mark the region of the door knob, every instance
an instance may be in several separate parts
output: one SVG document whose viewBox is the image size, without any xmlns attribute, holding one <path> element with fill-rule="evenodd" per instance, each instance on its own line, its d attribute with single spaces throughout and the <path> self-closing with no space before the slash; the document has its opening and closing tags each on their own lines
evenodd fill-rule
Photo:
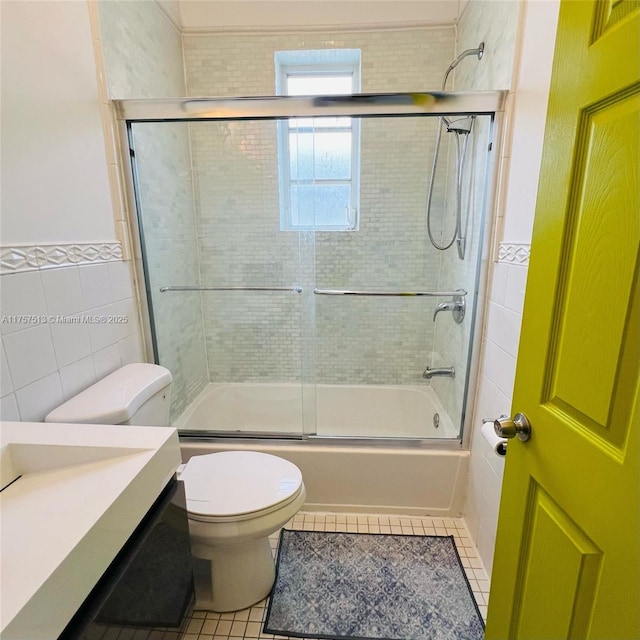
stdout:
<svg viewBox="0 0 640 640">
<path fill-rule="evenodd" d="M 531 425 L 526 415 L 518 412 L 513 419 L 504 415 L 494 421 L 494 429 L 496 434 L 500 437 L 509 439 L 515 437 L 524 442 L 530 439 L 531 435 Z"/>
</svg>

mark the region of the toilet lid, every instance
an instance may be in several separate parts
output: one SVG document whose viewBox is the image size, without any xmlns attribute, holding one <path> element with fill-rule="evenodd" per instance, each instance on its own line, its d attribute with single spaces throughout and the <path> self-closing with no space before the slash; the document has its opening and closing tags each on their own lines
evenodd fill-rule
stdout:
<svg viewBox="0 0 640 640">
<path fill-rule="evenodd" d="M 281 503 L 289 502 L 300 490 L 302 483 L 301 472 L 295 465 L 284 459 L 268 454 L 244 451 L 231 451 L 195 456 L 189 460 L 180 476 L 180 480 L 184 481 L 188 513 L 208 517 L 224 517 L 237 516 L 272 509 Z"/>
</svg>

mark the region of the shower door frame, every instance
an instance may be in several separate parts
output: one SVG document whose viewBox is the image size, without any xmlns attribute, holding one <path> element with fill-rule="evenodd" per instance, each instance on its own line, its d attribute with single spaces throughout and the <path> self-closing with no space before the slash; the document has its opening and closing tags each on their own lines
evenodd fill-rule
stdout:
<svg viewBox="0 0 640 640">
<path fill-rule="evenodd" d="M 479 266 L 476 273 L 475 298 L 472 333 L 468 359 L 465 398 L 460 437 L 455 439 L 321 436 L 306 433 L 303 424 L 300 435 L 285 437 L 313 441 L 323 444 L 375 445 L 424 446 L 448 449 L 468 449 L 471 432 L 468 428 L 478 380 L 479 350 L 486 300 L 488 261 L 496 252 L 496 237 L 485 237 L 485 230 L 493 228 L 496 211 L 495 197 L 498 183 L 498 161 L 503 144 L 507 90 L 491 91 L 443 91 L 408 93 L 386 93 L 325 96 L 194 97 L 157 99 L 127 99 L 111 101 L 117 121 L 125 199 L 132 260 L 137 283 L 145 356 L 148 361 L 158 361 L 151 295 L 145 255 L 142 245 L 140 222 L 141 209 L 136 186 L 137 170 L 133 150 L 132 125 L 139 123 L 193 122 L 251 120 L 271 120 L 281 118 L 343 116 L 357 117 L 448 116 L 462 115 L 487 116 L 491 117 L 485 186 L 482 206 L 484 219 L 481 233 Z M 205 430 L 197 433 L 188 432 L 189 437 L 206 438 L 216 434 Z M 261 437 L 284 437 L 265 433 Z M 145 295 L 141 295 L 143 282 Z"/>
</svg>

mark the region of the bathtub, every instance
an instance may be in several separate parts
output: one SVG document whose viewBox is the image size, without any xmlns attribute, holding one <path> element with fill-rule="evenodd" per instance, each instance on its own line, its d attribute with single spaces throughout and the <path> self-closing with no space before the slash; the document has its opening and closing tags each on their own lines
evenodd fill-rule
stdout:
<svg viewBox="0 0 640 640">
<path fill-rule="evenodd" d="M 319 436 L 411 438 L 420 439 L 443 438 L 457 439 L 458 432 L 431 387 L 414 385 L 395 386 L 391 385 L 312 385 L 264 383 L 210 383 L 174 423 L 177 429 L 191 431 L 206 430 L 243 433 L 271 433 L 287 435 L 302 435 L 303 424 L 312 426 L 306 432 Z"/>
<path fill-rule="evenodd" d="M 468 472 L 469 452 L 462 449 L 456 431 L 429 387 L 357 386 L 317 385 L 314 390 L 296 385 L 222 383 L 209 385 L 174 424 L 181 430 L 181 453 L 185 462 L 192 456 L 231 450 L 251 450 L 274 454 L 291 461 L 301 469 L 307 491 L 305 510 L 360 513 L 385 513 L 458 517 L 462 514 Z M 303 398 L 307 406 L 313 404 L 314 394 L 317 417 L 317 435 L 304 439 L 259 437 L 260 433 L 267 432 L 300 436 Z M 238 433 L 238 437 L 210 437 L 215 430 Z M 436 430 L 433 425 L 433 413 L 440 413 L 440 424 Z M 241 430 L 257 437 L 241 438 Z M 420 443 L 415 439 L 441 438 Z M 340 441 L 339 435 L 357 439 Z M 385 439 L 375 440 L 375 435 L 384 435 Z"/>
</svg>

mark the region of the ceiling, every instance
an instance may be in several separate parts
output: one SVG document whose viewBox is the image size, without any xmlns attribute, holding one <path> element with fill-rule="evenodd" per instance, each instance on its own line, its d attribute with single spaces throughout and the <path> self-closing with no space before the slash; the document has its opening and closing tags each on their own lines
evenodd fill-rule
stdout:
<svg viewBox="0 0 640 640">
<path fill-rule="evenodd" d="M 468 0 L 267 0 L 180 0 L 176 3 L 169 0 L 158 0 L 169 14 L 187 31 L 249 29 L 258 27 L 268 29 L 300 27 L 312 28 L 326 26 L 358 27 L 403 26 L 412 24 L 429 25 L 451 24 L 456 22 Z"/>
</svg>

